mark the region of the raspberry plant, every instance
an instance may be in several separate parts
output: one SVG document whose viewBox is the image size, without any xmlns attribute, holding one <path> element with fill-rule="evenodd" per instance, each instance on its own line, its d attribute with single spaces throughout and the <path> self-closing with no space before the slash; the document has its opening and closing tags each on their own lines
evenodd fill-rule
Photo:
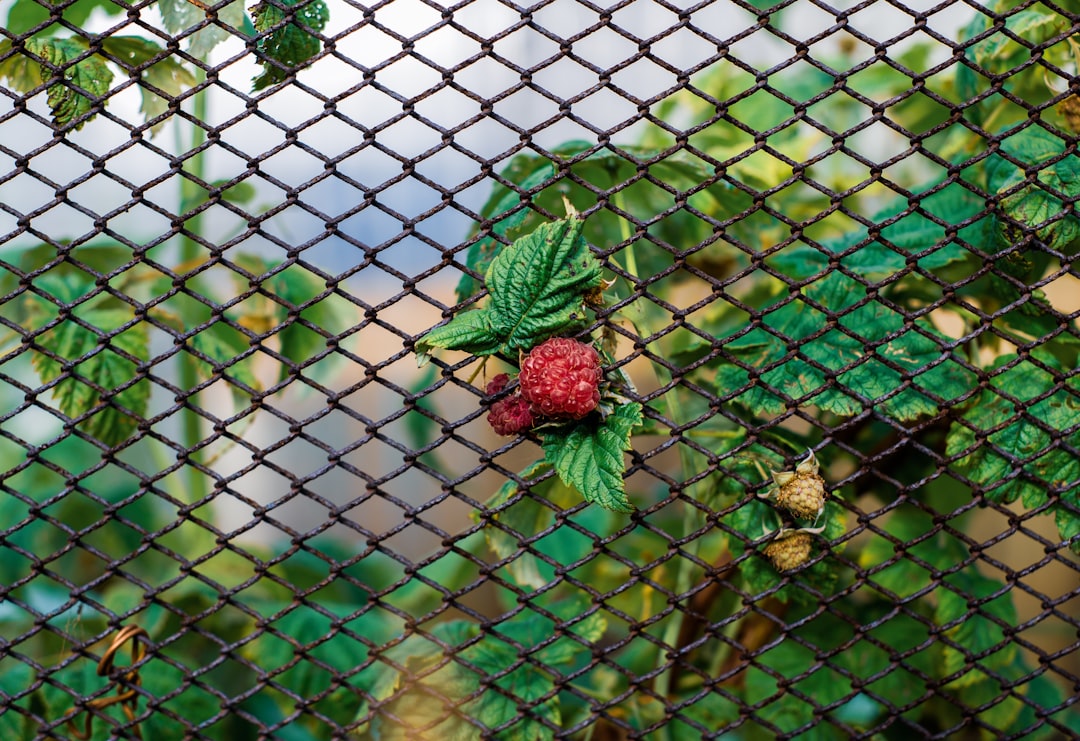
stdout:
<svg viewBox="0 0 1080 741">
<path fill-rule="evenodd" d="M 492 431 L 490 461 L 506 480 L 474 513 L 474 527 L 434 559 L 404 566 L 379 543 L 290 542 L 286 555 L 257 551 L 259 573 L 223 603 L 221 593 L 251 564 L 189 523 L 211 499 L 201 475 L 161 485 L 159 509 L 130 478 L 70 483 L 54 470 L 13 486 L 0 511 L 19 526 L 2 545 L 14 554 L 63 553 L 80 541 L 103 562 L 57 559 L 46 566 L 66 584 L 86 585 L 78 599 L 22 589 L 33 577 L 19 559 L 0 559 L 0 574 L 15 596 L 1 619 L 11 635 L 34 632 L 33 658 L 0 675 L 12 712 L 0 712 L 0 739 L 34 738 L 41 718 L 57 733 L 93 708 L 90 738 L 103 741 L 138 726 L 145 739 L 186 739 L 185 720 L 210 739 L 337 739 L 761 738 L 1070 737 L 1080 732 L 1068 676 L 1027 652 L 1011 590 L 1020 575 L 979 566 L 982 541 L 967 532 L 978 508 L 1053 519 L 1059 533 L 1048 554 L 1080 550 L 1078 318 L 1043 289 L 1069 276 L 1079 240 L 1075 6 L 999 0 L 964 29 L 956 58 L 941 61 L 923 44 L 875 64 L 842 47 L 827 63 L 767 80 L 723 60 L 653 107 L 646 127 L 621 143 L 578 141 L 516 157 L 501 174 L 463 255 L 455 307 L 413 347 L 430 372 L 411 401 L 439 407 L 437 375 L 470 386 Z M 35 246 L 3 253 L 4 318 L 71 434 L 48 452 L 73 470 L 94 470 L 105 450 L 133 448 L 152 407 L 145 367 L 174 358 L 180 398 L 224 379 L 238 411 L 268 390 L 253 368 L 257 346 L 282 359 L 275 389 L 353 321 L 324 274 L 252 254 L 230 254 L 231 291 L 202 275 L 211 261 L 199 215 L 210 205 L 251 203 L 242 179 L 207 180 L 203 129 L 183 130 L 182 247 L 165 262 L 140 243 Z M 290 80 L 320 53 L 329 7 L 320 0 L 214 4 L 209 11 L 185 0 L 157 0 L 166 30 L 183 37 L 182 53 L 151 38 L 89 34 L 81 24 L 131 10 L 106 0 L 47 5 L 15 0 L 0 45 L 0 77 L 17 94 L 45 94 L 54 125 L 65 135 L 93 124 L 118 80 L 137 86 L 143 118 L 132 135 L 155 137 L 183 106 L 206 121 L 204 58 L 224 39 L 241 40 L 262 65 L 253 93 Z M 77 623 L 102 636 L 119 618 L 138 620 L 158 646 L 140 666 L 133 705 L 73 705 L 72 696 L 103 698 L 117 686 L 81 656 L 68 657 L 58 624 Z M 867 105 L 904 132 L 905 155 L 878 160 L 843 143 L 863 131 Z M 151 439 L 136 452 L 165 459 L 181 448 L 206 469 L 199 418 L 185 409 L 179 446 Z M 215 552 L 187 574 L 155 548 Z M 494 573 L 492 606 L 457 599 Z M 414 444 L 417 465 L 438 468 L 436 444 Z M 778 27 L 784 9 L 751 2 Z M 47 611 L 46 626 L 10 616 Z M 222 429 L 243 421 L 225 409 Z"/>
<path fill-rule="evenodd" d="M 1067 15 L 1043 4 L 1017 8 L 998 2 L 1007 30 L 992 29 L 982 13 L 963 33 L 964 64 L 936 67 L 914 46 L 897 71 L 861 67 L 842 53 L 828 65 L 844 71 L 851 94 L 884 102 L 926 157 L 887 179 L 859 167 L 832 168 L 814 154 L 816 134 L 857 130 L 860 122 L 829 96 L 833 76 L 792 75 L 768 92 L 734 65 L 720 64 L 660 106 L 639 140 L 620 145 L 571 141 L 544 154 L 518 156 L 502 174 L 466 259 L 456 312 L 416 343 L 423 362 L 439 347 L 481 357 L 475 372 L 529 376 L 528 359 L 545 342 L 587 342 L 603 359 L 600 407 L 578 420 L 527 425 L 495 452 L 538 445 L 541 457 L 507 482 L 481 514 L 491 551 L 522 598 L 588 592 L 616 615 L 641 615 L 653 638 L 616 654 L 613 670 L 574 678 L 582 694 L 620 697 L 620 717 L 658 738 L 681 738 L 731 725 L 739 737 L 844 738 L 894 709 L 933 733 L 963 726 L 961 707 L 988 736 L 1047 737 L 1076 732 L 1077 718 L 1064 709 L 1062 687 L 1006 638 L 1018 619 L 1008 583 L 979 569 L 965 524 L 973 507 L 1018 507 L 1054 517 L 1060 539 L 1051 550 L 1080 552 L 1080 472 L 1075 463 L 1080 404 L 1075 376 L 1080 338 L 1075 317 L 1041 289 L 1068 275 L 1078 244 L 1075 100 L 1068 88 L 1079 54 Z M 590 520 L 599 543 L 634 516 L 656 517 L 677 501 L 682 519 L 622 536 L 645 569 L 649 553 L 679 547 L 677 563 L 652 560 L 662 592 L 686 601 L 681 611 L 624 602 L 619 576 L 605 574 L 581 551 L 565 547 L 577 528 L 573 495 L 618 514 Z M 676 438 L 682 473 L 636 490 L 623 484 L 635 476 L 658 434 Z M 842 473 L 854 458 L 874 461 L 880 479 Z M 630 677 L 647 673 L 654 661 L 652 691 L 635 695 Z M 887 517 L 885 526 L 855 526 L 855 515 L 868 510 Z M 722 627 L 726 638 L 699 638 L 701 619 Z M 679 708 L 675 721 L 656 714 L 655 697 Z M 760 726 L 747 727 L 737 702 L 755 707 Z M 710 587 L 716 578 L 738 592 L 735 601 Z M 1035 44 L 1045 65 L 1023 64 Z M 754 663 L 744 669 L 732 652 L 742 650 Z M 964 110 L 962 121 L 950 120 L 950 105 Z M 853 564 L 870 575 L 854 582 Z M 744 605 L 766 604 L 764 615 Z"/>
</svg>

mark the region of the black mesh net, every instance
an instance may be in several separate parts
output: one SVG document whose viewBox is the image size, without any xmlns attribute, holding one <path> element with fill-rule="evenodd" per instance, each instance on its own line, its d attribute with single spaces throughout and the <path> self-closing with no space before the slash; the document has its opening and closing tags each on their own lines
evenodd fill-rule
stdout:
<svg viewBox="0 0 1080 741">
<path fill-rule="evenodd" d="M 1078 92 L 1080 5 L 1068 0 L 923 3 L 738 0 L 586 2 L 270 0 L 205 4 L 196 0 L 3 0 L 0 80 L 0 739 L 312 739 L 1071 738 L 1080 734 L 1077 553 L 1080 549 L 1080 334 Z"/>
</svg>

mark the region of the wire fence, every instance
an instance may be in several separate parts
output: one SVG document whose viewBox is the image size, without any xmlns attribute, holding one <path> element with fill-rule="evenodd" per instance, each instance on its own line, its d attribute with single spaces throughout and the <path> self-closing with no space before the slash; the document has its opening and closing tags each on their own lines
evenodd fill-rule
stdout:
<svg viewBox="0 0 1080 741">
<path fill-rule="evenodd" d="M 815 0 L 465 2 L 313 0 L 232 1 L 14 0 L 0 6 L 0 478 L 0 739 L 280 739 L 1073 738 L 1080 734 L 1080 496 L 1080 276 L 1078 272 L 1080 6 L 1071 1 L 824 4 Z"/>
</svg>

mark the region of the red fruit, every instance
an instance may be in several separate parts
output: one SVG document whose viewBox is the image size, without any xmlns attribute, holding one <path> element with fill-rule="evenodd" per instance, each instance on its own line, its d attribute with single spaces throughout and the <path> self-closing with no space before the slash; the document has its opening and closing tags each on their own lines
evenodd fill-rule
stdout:
<svg viewBox="0 0 1080 741">
<path fill-rule="evenodd" d="M 591 345 L 566 338 L 552 338 L 533 348 L 522 362 L 519 380 L 522 397 L 531 404 L 534 413 L 549 417 L 559 417 L 581 419 L 597 407 L 600 397 L 598 388 L 602 375 L 599 355 Z"/>
<path fill-rule="evenodd" d="M 491 396 L 497 394 L 506 388 L 509 383 L 509 377 L 507 374 L 503 373 L 495 376 L 489 381 L 486 387 L 486 395 Z"/>
<path fill-rule="evenodd" d="M 508 396 L 492 403 L 487 419 L 497 434 L 510 436 L 518 434 L 530 428 L 534 422 L 529 403 L 517 391 Z M 486 388 L 486 393 L 490 396 L 497 394 L 505 389 L 509 382 L 508 374 L 500 374 L 491 379 Z"/>
</svg>

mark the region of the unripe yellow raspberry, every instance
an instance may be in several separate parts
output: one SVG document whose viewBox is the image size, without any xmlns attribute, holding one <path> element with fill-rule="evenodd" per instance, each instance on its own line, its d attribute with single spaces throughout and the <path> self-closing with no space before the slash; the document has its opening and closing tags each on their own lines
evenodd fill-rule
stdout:
<svg viewBox="0 0 1080 741">
<path fill-rule="evenodd" d="M 803 532 L 795 532 L 779 538 L 768 543 L 763 550 L 764 554 L 778 571 L 785 572 L 796 569 L 803 565 L 809 560 L 813 540 L 810 534 Z"/>
<path fill-rule="evenodd" d="M 815 520 L 823 510 L 825 502 L 825 483 L 819 472 L 819 466 L 813 452 L 792 471 L 774 473 L 773 478 L 778 488 L 775 499 L 777 505 L 785 509 L 795 517 L 802 520 Z"/>
</svg>

